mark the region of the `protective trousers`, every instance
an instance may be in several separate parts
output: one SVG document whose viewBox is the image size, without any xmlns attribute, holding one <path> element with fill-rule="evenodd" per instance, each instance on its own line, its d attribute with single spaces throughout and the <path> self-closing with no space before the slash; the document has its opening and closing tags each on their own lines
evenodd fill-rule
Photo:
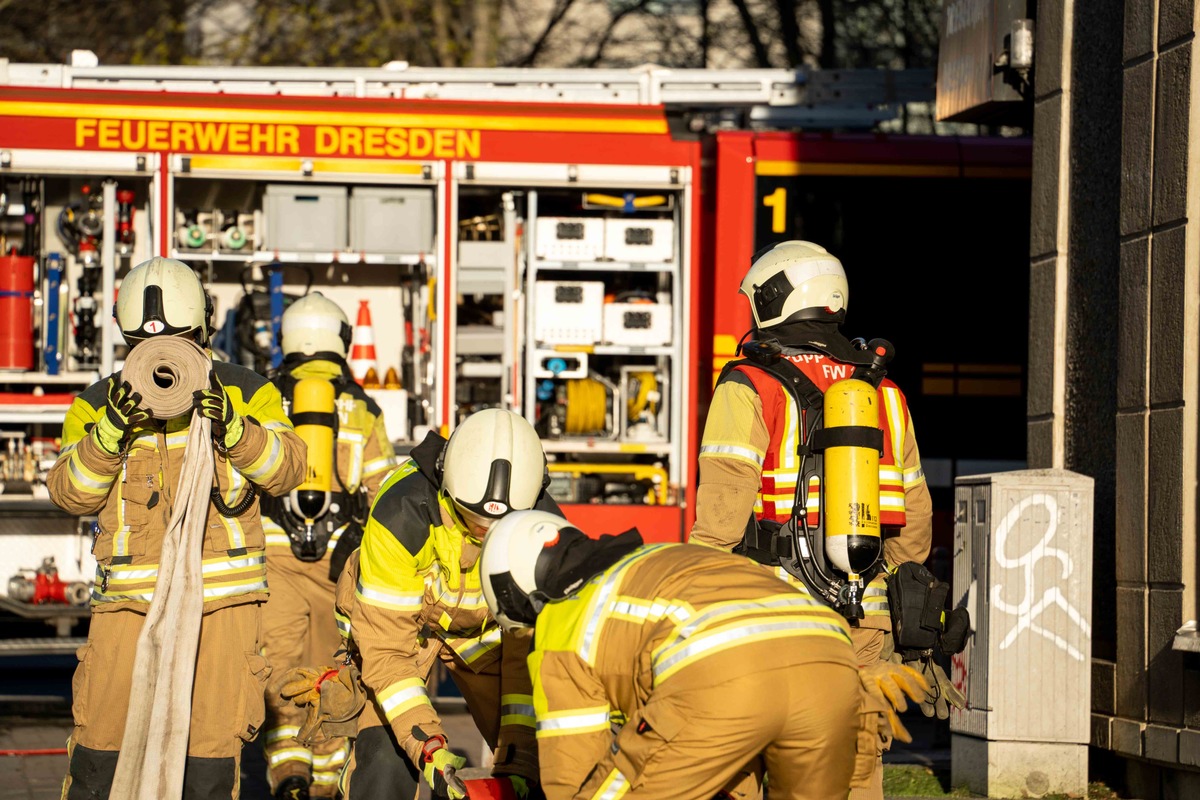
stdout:
<svg viewBox="0 0 1200 800">
<path fill-rule="evenodd" d="M 258 653 L 261 626 L 259 603 L 244 603 L 207 611 L 202 619 L 194 685 L 183 800 L 237 800 L 239 793 L 239 767 L 242 744 L 255 738 L 264 719 L 263 691 L 270 671 L 267 660 Z M 62 792 L 63 800 L 102 800 L 108 798 L 124 733 L 127 708 L 131 692 L 140 688 L 133 685 L 133 669 L 137 640 L 146 615 L 130 608 L 92 613 L 88 643 L 78 650 L 79 665 L 72 681 L 74 728 L 68 743 L 69 765 Z"/>
<path fill-rule="evenodd" d="M 294 557 L 289 548 L 268 547 L 267 569 L 271 595 L 264 609 L 264 651 L 273 668 L 275 678 L 269 685 L 266 698 L 267 716 L 263 739 L 271 792 L 286 778 L 296 775 L 311 784 L 310 795 L 315 798 L 336 797 L 338 780 L 347 758 L 350 743 L 344 738 L 336 738 L 306 748 L 294 739 L 305 719 L 306 711 L 282 699 L 279 694 L 280 682 L 290 668 L 301 666 L 331 666 L 342 642 L 334 616 L 335 583 L 329 579 L 329 556 L 315 562 L 304 562 Z"/>
<path fill-rule="evenodd" d="M 343 789 L 346 800 L 413 800 L 419 789 L 419 773 L 395 740 L 391 727 L 375 703 L 368 702 L 358 720 L 358 730 L 350 762 L 343 777 Z M 500 659 L 496 660 L 477 673 L 463 663 L 451 649 L 443 646 L 429 662 L 425 677 L 427 684 L 437 660 L 446 666 L 454 682 L 461 692 L 474 721 L 489 748 L 495 749 L 499 737 L 501 710 Z"/>
<path fill-rule="evenodd" d="M 851 627 L 851 638 L 860 667 L 868 667 L 880 661 L 884 645 L 885 632 L 880 629 Z M 883 800 L 883 769 L 882 758 L 883 748 L 881 743 L 877 754 L 875 770 L 867 787 L 853 789 L 850 794 L 850 800 Z"/>
<path fill-rule="evenodd" d="M 623 800 L 709 800 L 741 775 L 761 756 L 769 775 L 771 800 L 829 800 L 846 797 L 853 769 L 861 698 L 857 672 L 845 665 L 818 662 L 746 674 L 720 682 L 671 688 L 669 682 L 656 689 L 641 712 L 632 716 L 615 739 L 617 769 L 631 787 Z"/>
</svg>

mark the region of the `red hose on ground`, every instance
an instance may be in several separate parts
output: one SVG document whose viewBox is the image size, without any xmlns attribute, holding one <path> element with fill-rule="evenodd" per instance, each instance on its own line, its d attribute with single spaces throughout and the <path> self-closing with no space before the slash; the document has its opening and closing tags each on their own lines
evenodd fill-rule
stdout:
<svg viewBox="0 0 1200 800">
<path fill-rule="evenodd" d="M 26 749 L 22 750 L 16 749 L 4 749 L 0 750 L 0 756 L 26 756 L 49 755 L 66 755 L 68 751 L 64 748 L 57 748 L 53 749 Z"/>
</svg>

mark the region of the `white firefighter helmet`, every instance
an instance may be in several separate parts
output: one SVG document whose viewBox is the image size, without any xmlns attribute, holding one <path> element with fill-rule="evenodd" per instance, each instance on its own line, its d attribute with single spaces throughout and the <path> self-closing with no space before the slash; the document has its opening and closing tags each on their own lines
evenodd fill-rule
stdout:
<svg viewBox="0 0 1200 800">
<path fill-rule="evenodd" d="M 161 335 L 193 337 L 201 346 L 207 344 L 211 332 L 209 327 L 213 306 L 199 278 L 191 268 L 178 260 L 161 257 L 155 257 L 134 267 L 122 281 L 114 309 L 114 316 L 125 339 L 132 346 L 145 339 Z"/>
<path fill-rule="evenodd" d="M 504 630 L 534 626 L 537 614 L 548 599 L 538 582 L 538 560 L 545 547 L 557 543 L 562 533 L 568 529 L 583 536 L 569 521 L 557 515 L 542 511 L 519 511 L 509 515 L 495 524 L 484 539 L 479 563 L 481 585 L 485 600 L 492 615 Z"/>
<path fill-rule="evenodd" d="M 822 320 L 843 322 L 848 302 L 848 282 L 841 262 L 819 245 L 806 241 L 791 240 L 777 243 L 757 254 L 740 287 L 740 292 L 749 299 L 756 328 L 763 329 L 787 322 L 802 320 Z"/>
<path fill-rule="evenodd" d="M 292 302 L 283 314 L 281 322 L 281 348 L 284 356 L 296 353 L 307 355 L 332 352 L 344 358 L 347 354 L 352 332 L 347 316 L 338 304 L 328 299 L 318 292 L 312 292 Z"/>
<path fill-rule="evenodd" d="M 533 508 L 545 484 L 546 458 L 539 438 L 532 425 L 523 417 L 511 411 L 492 408 L 472 413 L 453 432 L 439 459 L 443 489 L 460 509 L 489 520 L 499 519 L 512 511 Z"/>
</svg>

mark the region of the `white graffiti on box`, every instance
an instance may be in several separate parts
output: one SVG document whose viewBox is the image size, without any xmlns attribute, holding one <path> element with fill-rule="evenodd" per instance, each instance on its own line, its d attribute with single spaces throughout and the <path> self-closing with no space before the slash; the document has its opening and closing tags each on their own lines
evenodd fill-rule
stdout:
<svg viewBox="0 0 1200 800">
<path fill-rule="evenodd" d="M 1023 573 L 1023 592 L 1020 602 L 1011 605 L 1003 599 L 1004 586 L 998 582 L 992 586 L 991 597 L 993 606 L 997 611 L 1017 617 L 1017 622 L 1000 643 L 999 649 L 1004 650 L 1013 644 L 1022 632 L 1027 630 L 1049 640 L 1076 660 L 1082 661 L 1086 658 L 1082 652 L 1059 634 L 1039 624 L 1038 620 L 1044 612 L 1053 607 L 1059 607 L 1082 633 L 1085 641 L 1090 639 L 1090 625 L 1064 595 L 1059 586 L 1047 587 L 1035 603 L 1035 566 L 1045 558 L 1057 559 L 1061 567 L 1059 581 L 1065 581 L 1072 573 L 1075 567 L 1067 553 L 1049 545 L 1057 532 L 1060 512 L 1054 495 L 1037 493 L 1024 498 L 1006 514 L 995 531 L 995 557 L 999 568 L 1007 570 L 1020 569 Z M 1006 551 L 1007 540 L 1025 512 L 1037 506 L 1043 506 L 1048 513 L 1047 529 L 1043 537 L 1028 551 L 1016 558 L 1010 558 Z"/>
</svg>

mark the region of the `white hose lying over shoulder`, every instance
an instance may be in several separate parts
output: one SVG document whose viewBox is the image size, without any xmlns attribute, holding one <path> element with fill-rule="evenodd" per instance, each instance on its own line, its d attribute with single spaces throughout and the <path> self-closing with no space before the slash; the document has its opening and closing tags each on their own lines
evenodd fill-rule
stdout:
<svg viewBox="0 0 1200 800">
<path fill-rule="evenodd" d="M 174 506 L 164 537 L 155 592 L 138 640 L 126 724 L 110 797 L 124 800 L 168 800 L 182 796 L 190 724 L 193 687 L 203 609 L 201 555 L 214 474 L 210 420 L 192 413 L 180 480 L 173 494 Z M 183 339 L 165 337 L 148 339 L 133 348 L 121 374 L 143 398 L 143 405 L 156 419 L 169 419 L 186 413 L 192 406 L 192 392 L 208 387 L 211 361 L 202 349 Z"/>
</svg>

